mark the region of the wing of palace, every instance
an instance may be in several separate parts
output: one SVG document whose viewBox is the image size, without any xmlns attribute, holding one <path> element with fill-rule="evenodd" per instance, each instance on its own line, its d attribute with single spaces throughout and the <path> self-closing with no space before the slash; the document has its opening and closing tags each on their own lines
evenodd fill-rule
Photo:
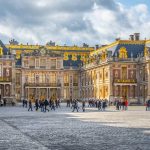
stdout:
<svg viewBox="0 0 150 150">
<path fill-rule="evenodd" d="M 116 39 L 116 41 L 108 45 L 90 47 L 84 43 L 82 47 L 76 46 L 61 46 L 55 45 L 55 43 L 51 41 L 45 45 L 33 45 L 25 44 L 27 45 L 20 44 L 13 39 L 7 45 L 0 41 L 0 98 L 14 99 L 17 101 L 24 99 L 32 99 L 33 101 L 37 98 L 40 99 L 59 98 L 63 100 L 72 99 L 82 99 L 86 100 L 93 99 L 106 99 L 110 101 L 113 101 L 117 99 L 122 99 L 126 97 L 130 103 L 144 103 L 150 96 L 150 40 L 140 40 L 140 33 L 136 33 L 131 35 L 129 40 Z"/>
</svg>

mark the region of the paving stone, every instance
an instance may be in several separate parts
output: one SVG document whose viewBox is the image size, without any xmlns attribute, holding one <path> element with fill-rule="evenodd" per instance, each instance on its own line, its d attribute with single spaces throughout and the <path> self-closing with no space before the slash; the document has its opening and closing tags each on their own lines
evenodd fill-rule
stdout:
<svg viewBox="0 0 150 150">
<path fill-rule="evenodd" d="M 65 107 L 65 104 L 62 104 L 62 107 L 54 111 L 44 113 L 39 111 L 28 112 L 26 108 L 22 108 L 21 106 L 11 107 L 0 107 L 0 150 L 27 150 L 31 149 L 40 150 L 45 150 L 49 149 L 56 150 L 105 150 L 149 150 L 150 132 L 150 112 L 146 111 L 144 107 L 140 107 L 136 106 L 130 107 L 128 111 L 116 111 L 114 107 L 109 107 L 105 112 L 101 112 L 94 108 L 86 108 L 86 112 L 76 112 L 72 113 L 71 109 Z"/>
</svg>

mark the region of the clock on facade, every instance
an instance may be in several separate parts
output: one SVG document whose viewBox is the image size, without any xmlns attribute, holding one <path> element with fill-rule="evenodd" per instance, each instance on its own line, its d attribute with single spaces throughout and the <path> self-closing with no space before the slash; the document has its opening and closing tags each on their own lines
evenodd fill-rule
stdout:
<svg viewBox="0 0 150 150">
<path fill-rule="evenodd" d="M 43 47 L 43 49 L 41 49 L 41 53 L 43 56 L 46 52 L 46 51 Z"/>
</svg>

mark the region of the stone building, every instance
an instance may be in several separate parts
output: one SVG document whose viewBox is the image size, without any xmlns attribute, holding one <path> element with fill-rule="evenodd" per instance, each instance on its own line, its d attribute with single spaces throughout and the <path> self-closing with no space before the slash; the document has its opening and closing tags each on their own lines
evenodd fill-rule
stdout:
<svg viewBox="0 0 150 150">
<path fill-rule="evenodd" d="M 133 35 L 131 35 L 129 40 L 122 40 L 118 39 L 114 42 L 108 45 L 94 47 L 90 47 L 84 43 L 82 47 L 75 46 L 61 46 L 55 45 L 55 43 L 51 41 L 44 45 L 33 45 L 25 44 L 27 45 L 19 44 L 17 41 L 13 40 L 8 44 L 4 45 L 0 40 L 0 92 L 1 98 L 14 98 L 18 101 L 24 98 L 33 100 L 37 99 L 53 98 L 70 99 L 79 98 L 88 100 L 92 98 L 97 99 L 107 99 L 114 102 L 117 99 L 122 99 L 127 98 L 130 103 L 143 103 L 150 98 L 150 48 L 150 40 L 141 40 L 138 32 Z"/>
<path fill-rule="evenodd" d="M 90 53 L 90 56 L 88 62 L 84 64 L 81 70 L 81 91 L 83 98 L 87 99 L 92 98 L 103 99 L 107 99 L 111 101 L 114 101 L 118 99 L 122 100 L 126 98 L 128 99 L 130 103 L 143 103 L 150 98 L 148 94 L 150 90 L 149 60 L 149 50 L 150 40 L 140 40 L 139 34 L 135 33 L 134 35 L 131 35 L 132 38 L 128 40 L 117 40 L 112 44 L 101 47 L 97 50 Z"/>
<path fill-rule="evenodd" d="M 53 98 L 60 98 L 65 100 L 70 99 L 80 98 L 79 91 L 80 81 L 79 83 L 80 69 L 90 53 L 94 48 L 84 44 L 83 47 L 73 46 L 57 46 L 52 42 L 44 46 L 40 45 L 26 45 L 20 44 L 20 45 L 12 40 L 10 44 L 6 44 L 5 47 L 7 51 L 5 57 L 9 55 L 13 56 L 15 64 L 14 66 L 15 72 L 14 74 L 15 78 L 13 81 L 15 90 L 13 94 L 14 94 L 17 101 L 19 101 L 22 99 L 31 99 L 34 101 L 37 97 L 38 99 Z"/>
</svg>

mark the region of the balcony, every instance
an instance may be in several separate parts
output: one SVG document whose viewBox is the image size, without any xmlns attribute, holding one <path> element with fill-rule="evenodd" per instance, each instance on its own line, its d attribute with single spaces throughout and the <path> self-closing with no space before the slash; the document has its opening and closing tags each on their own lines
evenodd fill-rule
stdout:
<svg viewBox="0 0 150 150">
<path fill-rule="evenodd" d="M 78 86 L 78 83 L 73 83 L 73 86 Z"/>
<path fill-rule="evenodd" d="M 0 82 L 12 82 L 12 79 L 8 77 L 0 77 Z"/>
<path fill-rule="evenodd" d="M 135 79 L 114 79 L 114 83 L 137 83 L 137 80 Z"/>
<path fill-rule="evenodd" d="M 61 83 L 25 83 L 25 86 L 34 87 L 61 87 Z"/>
<path fill-rule="evenodd" d="M 77 66 L 64 66 L 64 69 L 69 70 L 79 70 L 81 68 Z"/>
<path fill-rule="evenodd" d="M 34 66 L 28 66 L 32 69 L 34 69 L 36 67 Z"/>
<path fill-rule="evenodd" d="M 51 69 L 56 69 L 56 66 L 51 66 Z"/>
<path fill-rule="evenodd" d="M 69 83 L 64 83 L 64 86 L 69 86 Z"/>
<path fill-rule="evenodd" d="M 46 69 L 46 66 L 40 66 L 40 69 Z"/>
</svg>

